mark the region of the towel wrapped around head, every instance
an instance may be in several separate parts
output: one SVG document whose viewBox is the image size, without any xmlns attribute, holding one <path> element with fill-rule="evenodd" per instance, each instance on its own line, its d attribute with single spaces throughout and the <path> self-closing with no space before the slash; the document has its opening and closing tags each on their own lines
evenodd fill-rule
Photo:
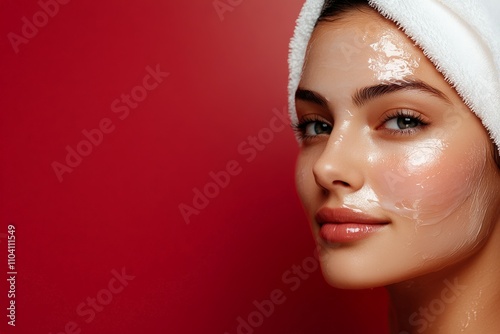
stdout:
<svg viewBox="0 0 500 334">
<path fill-rule="evenodd" d="M 386 18 L 396 23 L 404 33 L 419 46 L 427 57 L 443 75 L 449 84 L 453 86 L 464 102 L 481 120 L 496 145 L 500 151 L 500 0 L 369 0 L 368 4 Z M 324 4 L 325 0 L 306 0 L 298 19 L 293 38 L 290 43 L 289 66 L 289 111 L 292 122 L 296 122 L 295 95 L 301 76 L 308 43 Z"/>
</svg>

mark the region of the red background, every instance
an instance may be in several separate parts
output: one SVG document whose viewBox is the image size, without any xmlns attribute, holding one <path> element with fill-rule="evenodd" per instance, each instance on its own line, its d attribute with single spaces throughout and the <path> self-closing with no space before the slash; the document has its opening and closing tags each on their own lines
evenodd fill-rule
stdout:
<svg viewBox="0 0 500 334">
<path fill-rule="evenodd" d="M 386 329 L 386 304 L 384 291 L 340 291 L 327 286 L 317 269 L 293 292 L 281 276 L 313 255 L 314 244 L 294 189 L 293 172 L 297 148 L 290 128 L 275 134 L 250 163 L 237 148 L 269 126 L 274 111 L 286 108 L 287 58 L 288 43 L 302 0 L 223 1 L 232 8 L 219 16 L 212 1 L 72 1 L 59 7 L 59 11 L 15 52 L 8 38 L 10 31 L 22 36 L 23 16 L 30 21 L 41 8 L 37 1 L 5 1 L 0 2 L 1 98 L 1 173 L 0 216 L 1 277 L 7 277 L 6 225 L 15 224 L 17 241 L 16 328 L 7 326 L 7 286 L 3 278 L 0 287 L 0 331 L 10 333 L 65 333 L 65 325 L 73 321 L 83 333 L 237 333 L 238 317 L 246 318 L 257 309 L 253 302 L 269 299 L 271 291 L 281 289 L 286 300 L 252 332 L 257 333 L 384 333 Z M 73 148 L 85 138 L 81 131 L 97 128 L 103 118 L 110 118 L 114 128 L 71 173 L 64 173 L 60 183 L 51 165 L 54 161 L 65 163 L 67 144 Z M 178 208 L 181 203 L 192 205 L 195 188 L 201 189 L 211 181 L 210 172 L 222 171 L 232 159 L 238 162 L 242 173 L 231 178 L 228 185 L 186 224 Z M 110 106 L 113 101 L 142 83 L 148 65 L 153 68 L 158 64 L 162 71 L 171 73 L 122 121 Z M 113 276 L 112 269 L 135 276 L 88 324 L 77 312 L 77 306 L 106 289 Z"/>
</svg>

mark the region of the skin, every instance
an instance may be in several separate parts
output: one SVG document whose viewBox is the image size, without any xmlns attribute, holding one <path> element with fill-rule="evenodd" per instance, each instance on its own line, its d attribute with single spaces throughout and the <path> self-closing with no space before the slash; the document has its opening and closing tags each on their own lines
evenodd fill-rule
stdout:
<svg viewBox="0 0 500 334">
<path fill-rule="evenodd" d="M 296 101 L 299 124 L 297 129 L 301 144 L 296 171 L 297 190 L 311 223 L 313 234 L 319 245 L 322 270 L 327 281 L 335 287 L 356 289 L 387 286 L 391 299 L 391 333 L 500 333 L 500 323 L 496 314 L 500 306 L 500 227 L 500 172 L 494 162 L 491 141 L 480 121 L 464 104 L 459 96 L 417 46 L 392 23 L 370 9 L 349 11 L 331 22 L 320 22 L 312 34 Z M 381 219 L 389 223 L 380 230 L 359 241 L 331 244 L 321 238 L 315 215 L 321 207 L 345 208 Z M 356 92 L 382 84 L 391 91 L 366 99 Z"/>
</svg>

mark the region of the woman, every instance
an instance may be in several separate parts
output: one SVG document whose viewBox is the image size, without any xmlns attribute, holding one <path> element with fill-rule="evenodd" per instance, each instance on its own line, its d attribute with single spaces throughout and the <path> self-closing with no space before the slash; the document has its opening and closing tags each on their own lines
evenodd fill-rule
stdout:
<svg viewBox="0 0 500 334">
<path fill-rule="evenodd" d="M 391 333 L 500 333 L 500 260 L 500 166 L 498 146 L 500 142 L 500 100 L 498 28 L 488 15 L 498 4 L 428 0 L 319 1 L 309 0 L 303 7 L 291 45 L 289 94 L 291 117 L 300 145 L 296 174 L 297 189 L 318 243 L 323 274 L 334 287 L 356 289 L 387 286 L 391 303 Z"/>
</svg>

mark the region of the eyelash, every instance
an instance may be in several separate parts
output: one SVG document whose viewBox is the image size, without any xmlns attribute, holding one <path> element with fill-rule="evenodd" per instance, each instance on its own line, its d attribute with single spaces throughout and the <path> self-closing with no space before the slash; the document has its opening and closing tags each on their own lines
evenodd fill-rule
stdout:
<svg viewBox="0 0 500 334">
<path fill-rule="evenodd" d="M 305 142 L 303 141 L 308 141 L 316 138 L 320 136 L 321 135 L 307 135 L 306 132 L 308 126 L 314 123 L 322 123 L 331 127 L 333 126 L 324 120 L 324 119 L 317 115 L 305 115 L 299 122 L 292 124 L 292 128 L 293 130 L 296 134 L 300 141 Z"/>
<path fill-rule="evenodd" d="M 397 135 L 410 135 L 414 134 L 418 132 L 430 124 L 428 123 L 421 114 L 409 109 L 399 109 L 388 114 L 382 119 L 382 123 L 381 127 L 391 120 L 401 118 L 409 118 L 414 121 L 418 122 L 418 127 L 414 128 L 402 129 L 397 130 L 393 129 L 384 129 L 392 134 Z"/>
<path fill-rule="evenodd" d="M 382 120 L 382 125 L 376 129 L 382 128 L 389 121 L 400 118 L 408 118 L 417 123 L 417 127 L 397 130 L 393 129 L 384 129 L 394 135 L 411 135 L 417 133 L 423 128 L 429 125 L 422 115 L 414 111 L 406 109 L 399 109 L 387 114 Z M 306 132 L 308 126 L 314 123 L 322 123 L 330 127 L 333 126 L 318 115 L 306 115 L 298 122 L 292 125 L 293 129 L 300 141 L 309 141 L 322 135 L 307 135 Z"/>
</svg>

